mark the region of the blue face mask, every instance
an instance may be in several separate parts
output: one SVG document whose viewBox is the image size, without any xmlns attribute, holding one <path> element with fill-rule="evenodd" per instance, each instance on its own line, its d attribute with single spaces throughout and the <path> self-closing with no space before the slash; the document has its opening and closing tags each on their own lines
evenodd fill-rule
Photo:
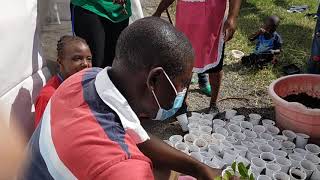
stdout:
<svg viewBox="0 0 320 180">
<path fill-rule="evenodd" d="M 171 85 L 175 91 L 176 95 L 172 108 L 168 110 L 162 108 L 153 90 L 152 91 L 154 97 L 159 107 L 159 109 L 156 116 L 153 120 L 165 120 L 173 116 L 181 107 L 183 103 L 185 95 L 187 90 L 186 88 L 181 92 L 178 93 L 175 87 L 170 79 L 166 73 L 164 71 L 164 73 Z"/>
</svg>

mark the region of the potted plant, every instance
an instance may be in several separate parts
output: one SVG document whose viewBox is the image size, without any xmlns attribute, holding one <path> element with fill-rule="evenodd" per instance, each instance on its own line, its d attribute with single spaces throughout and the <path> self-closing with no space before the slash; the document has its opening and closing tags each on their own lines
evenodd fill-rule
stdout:
<svg viewBox="0 0 320 180">
<path fill-rule="evenodd" d="M 250 165 L 246 166 L 242 162 L 238 163 L 236 162 L 232 162 L 234 163 L 230 166 L 232 167 L 227 167 L 222 173 L 222 175 L 215 178 L 214 180 L 229 180 L 234 176 L 240 177 L 241 180 L 255 180 L 254 176 L 253 175 L 249 170 Z"/>
</svg>

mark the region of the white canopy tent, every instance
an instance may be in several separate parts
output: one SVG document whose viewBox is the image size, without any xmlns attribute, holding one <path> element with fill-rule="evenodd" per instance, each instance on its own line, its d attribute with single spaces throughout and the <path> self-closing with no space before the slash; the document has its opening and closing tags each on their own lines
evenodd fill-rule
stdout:
<svg viewBox="0 0 320 180">
<path fill-rule="evenodd" d="M 1 120 L 5 120 L 7 124 L 16 123 L 21 126 L 24 131 L 27 138 L 30 137 L 33 130 L 34 108 L 34 102 L 41 88 L 51 76 L 49 70 L 46 65 L 46 61 L 42 58 L 40 37 L 41 27 L 48 19 L 59 15 L 60 20 L 70 20 L 69 0 L 15 0 L 5 1 L 3 0 L 0 13 L 0 50 L 1 54 L 0 61 L 0 83 L 0 108 L 3 113 L 1 115 Z M 133 15 L 130 21 L 138 19 L 143 17 L 142 9 L 139 0 L 132 0 Z"/>
</svg>

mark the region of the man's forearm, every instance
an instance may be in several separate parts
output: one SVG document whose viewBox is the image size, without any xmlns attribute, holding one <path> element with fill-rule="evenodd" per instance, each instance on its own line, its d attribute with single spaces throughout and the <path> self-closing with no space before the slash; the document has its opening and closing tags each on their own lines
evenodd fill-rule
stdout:
<svg viewBox="0 0 320 180">
<path fill-rule="evenodd" d="M 238 17 L 240 9 L 241 4 L 241 0 L 229 0 L 229 9 L 228 18 L 231 19 L 236 19 Z"/>
<path fill-rule="evenodd" d="M 156 16 L 160 17 L 162 13 L 163 12 L 176 0 L 162 0 L 159 5 L 155 13 L 154 12 L 154 16 Z"/>
<path fill-rule="evenodd" d="M 198 173 L 202 170 L 201 169 L 205 167 L 205 165 L 185 154 L 171 147 L 165 143 L 161 140 L 154 136 L 150 135 L 151 139 L 143 143 L 138 145 L 139 149 L 147 156 L 151 159 L 155 166 L 162 167 L 167 167 L 168 169 L 183 173 L 197 178 L 200 174 Z M 220 172 L 218 170 L 217 172 L 217 176 L 218 176 Z"/>
</svg>

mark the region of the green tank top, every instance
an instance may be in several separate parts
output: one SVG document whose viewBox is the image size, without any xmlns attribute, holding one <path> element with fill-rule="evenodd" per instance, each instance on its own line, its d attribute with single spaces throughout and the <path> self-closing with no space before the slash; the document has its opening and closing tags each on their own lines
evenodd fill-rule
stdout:
<svg viewBox="0 0 320 180">
<path fill-rule="evenodd" d="M 117 23 L 127 19 L 131 16 L 132 12 L 131 11 L 131 4 L 130 0 L 126 0 L 126 2 L 125 11 L 122 5 L 116 4 L 113 3 L 113 0 L 70 0 L 73 5 L 79 6 L 94 13 L 98 15 L 106 18 L 115 23 Z M 127 13 L 124 12 L 126 11 Z"/>
</svg>

